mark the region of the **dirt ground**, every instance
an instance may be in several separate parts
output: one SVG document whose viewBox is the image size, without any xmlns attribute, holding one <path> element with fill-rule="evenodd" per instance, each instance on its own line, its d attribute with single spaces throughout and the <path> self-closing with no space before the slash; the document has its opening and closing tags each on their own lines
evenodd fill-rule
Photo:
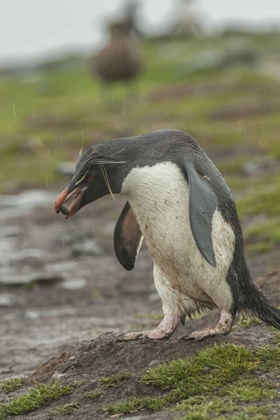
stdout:
<svg viewBox="0 0 280 420">
<path fill-rule="evenodd" d="M 5 280 L 5 271 L 2 272 L 0 284 L 0 334 L 1 338 L 0 357 L 0 380 L 15 376 L 31 375 L 32 380 L 43 381 L 56 377 L 74 380 L 90 379 L 73 397 L 63 397 L 60 404 L 80 399 L 82 394 L 95 389 L 94 377 L 110 375 L 126 369 L 136 374 L 136 380 L 152 364 L 192 354 L 206 345 L 227 341 L 252 347 L 266 342 L 271 334 L 270 329 L 263 324 L 250 327 L 244 335 L 244 330 L 236 330 L 229 337 L 210 339 L 204 342 L 191 342 L 177 341 L 179 337 L 191 331 L 214 322 L 217 314 L 211 313 L 199 320 L 188 321 L 184 329 L 181 325 L 172 340 L 160 342 L 143 341 L 124 343 L 116 340 L 117 335 L 123 332 L 152 328 L 161 320 L 161 304 L 154 287 L 152 277 L 152 260 L 144 244 L 140 253 L 136 268 L 131 272 L 127 272 L 119 265 L 113 250 L 113 229 L 124 202 L 120 199 L 114 202 L 111 197 L 107 197 L 87 207 L 68 221 L 54 213 L 51 200 L 42 206 L 38 206 L 25 214 L 4 218 L 5 236 L 9 243 L 9 251 L 2 263 L 7 273 L 13 269 L 13 284 Z M 278 261 L 278 252 L 274 252 L 248 260 L 252 273 L 275 306 L 280 304 L 280 273 L 276 271 L 261 279 Z M 145 392 L 133 377 L 133 381 L 128 380 L 125 387 L 112 388 L 106 394 L 106 402 L 112 402 L 125 397 Z M 77 414 L 70 415 L 74 419 L 100 419 L 109 417 L 96 412 L 90 402 L 83 402 Z M 139 416 L 127 416 L 136 419 L 174 419 L 176 414 L 168 412 L 152 415 L 144 412 Z M 47 409 L 43 408 L 27 415 L 19 416 L 19 419 L 50 419 Z M 56 186 L 54 197 L 63 187 Z"/>
</svg>

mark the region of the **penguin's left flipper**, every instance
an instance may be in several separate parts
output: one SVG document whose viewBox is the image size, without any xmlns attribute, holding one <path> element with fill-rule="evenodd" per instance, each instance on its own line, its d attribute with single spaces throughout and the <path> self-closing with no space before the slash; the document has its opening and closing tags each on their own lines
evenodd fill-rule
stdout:
<svg viewBox="0 0 280 420">
<path fill-rule="evenodd" d="M 193 164 L 185 157 L 183 164 L 184 173 L 188 181 L 190 193 L 189 194 L 189 215 L 190 225 L 195 242 L 201 254 L 204 258 L 211 266 L 216 267 L 216 262 L 212 239 L 212 223 L 213 215 L 218 206 L 218 200 L 211 186 L 211 180 L 204 176 L 199 174 Z"/>
<path fill-rule="evenodd" d="M 114 246 L 116 255 L 119 261 L 123 267 L 127 270 L 133 270 L 143 238 L 142 234 L 136 219 L 130 205 L 127 201 L 120 215 L 114 230 Z"/>
</svg>

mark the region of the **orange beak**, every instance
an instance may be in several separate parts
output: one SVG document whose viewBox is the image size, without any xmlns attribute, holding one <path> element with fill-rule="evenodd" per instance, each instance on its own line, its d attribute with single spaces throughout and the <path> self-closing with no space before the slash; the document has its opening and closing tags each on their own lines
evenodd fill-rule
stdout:
<svg viewBox="0 0 280 420">
<path fill-rule="evenodd" d="M 68 193 L 69 186 L 68 186 L 61 192 L 56 201 L 54 207 L 56 213 L 62 212 L 66 217 L 66 219 L 67 219 L 74 215 L 77 211 L 79 207 L 83 194 L 87 187 L 79 188 L 77 188 L 70 193 Z M 72 196 L 73 198 L 72 202 L 69 209 L 69 211 L 63 204 L 68 201 Z"/>
</svg>

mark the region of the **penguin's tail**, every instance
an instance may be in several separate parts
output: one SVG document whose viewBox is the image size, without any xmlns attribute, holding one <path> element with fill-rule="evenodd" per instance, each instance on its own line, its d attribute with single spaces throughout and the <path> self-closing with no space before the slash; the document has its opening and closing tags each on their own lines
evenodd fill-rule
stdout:
<svg viewBox="0 0 280 420">
<path fill-rule="evenodd" d="M 263 292 L 260 289 L 253 281 L 253 278 L 251 280 L 249 288 L 243 296 L 244 304 L 244 309 L 253 312 L 256 317 L 265 322 L 280 330 L 280 312 L 277 308 L 270 304 Z"/>
</svg>

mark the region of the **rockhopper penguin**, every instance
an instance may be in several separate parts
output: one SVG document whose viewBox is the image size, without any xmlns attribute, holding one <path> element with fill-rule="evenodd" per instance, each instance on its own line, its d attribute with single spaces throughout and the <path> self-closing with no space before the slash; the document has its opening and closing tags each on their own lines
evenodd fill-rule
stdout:
<svg viewBox="0 0 280 420">
<path fill-rule="evenodd" d="M 251 312 L 260 319 L 280 329 L 280 312 L 269 303 L 264 295 L 253 281 L 244 257 L 242 232 L 235 205 L 231 192 L 219 171 L 191 136 L 184 132 L 175 130 L 163 130 L 135 137 L 114 139 L 105 143 L 95 145 L 79 156 L 72 181 L 59 196 L 55 204 L 55 211 L 61 211 L 68 218 L 72 216 L 84 206 L 108 194 L 119 193 L 128 199 L 115 226 L 114 241 L 116 256 L 125 269 L 130 270 L 134 267 L 143 237 L 154 259 L 154 281 L 162 302 L 164 318 L 155 330 L 129 333 L 122 337 L 127 340 L 145 337 L 152 339 L 168 338 L 173 334 L 180 322 L 184 322 L 186 315 L 190 316 L 199 310 L 219 308 L 220 318 L 216 326 L 193 332 L 186 337 L 199 340 L 209 336 L 229 333 L 237 312 Z M 72 197 L 72 202 L 69 210 L 62 205 Z"/>
</svg>

